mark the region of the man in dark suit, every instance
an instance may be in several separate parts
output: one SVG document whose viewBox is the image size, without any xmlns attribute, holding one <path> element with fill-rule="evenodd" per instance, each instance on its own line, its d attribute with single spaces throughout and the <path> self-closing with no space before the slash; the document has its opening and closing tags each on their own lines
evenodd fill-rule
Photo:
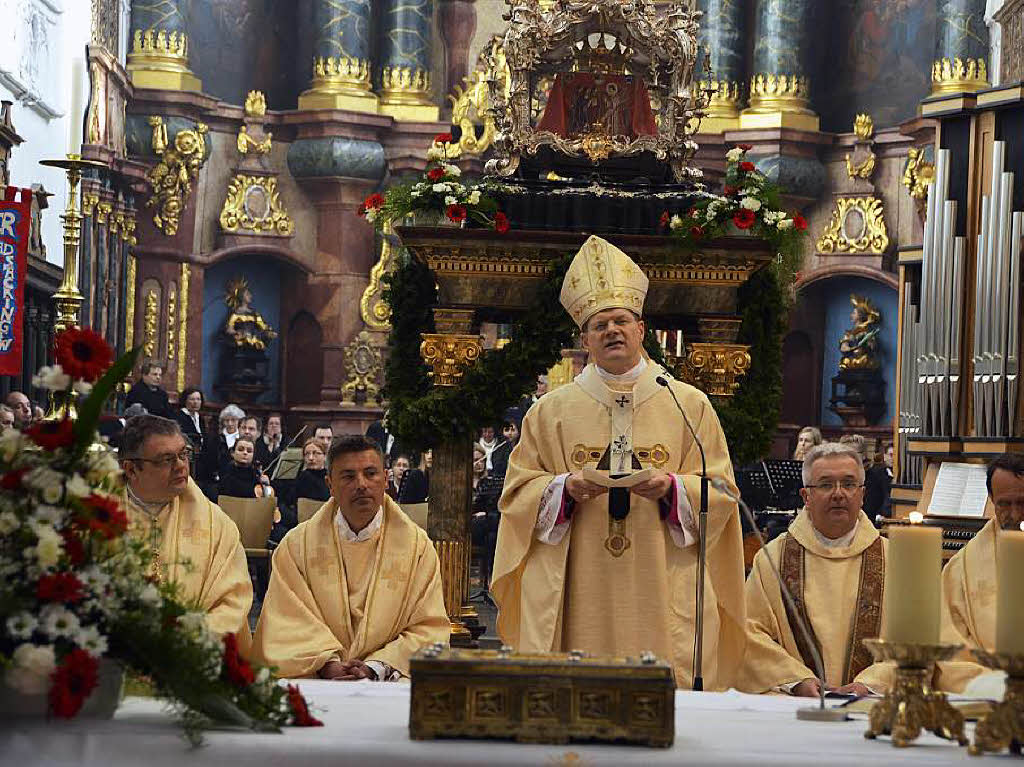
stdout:
<svg viewBox="0 0 1024 767">
<path fill-rule="evenodd" d="M 163 369 L 160 363 L 148 359 L 141 365 L 141 378 L 132 387 L 125 400 L 125 407 L 138 403 L 146 408 L 147 413 L 174 420 L 174 415 L 169 405 L 167 393 L 161 386 Z"/>
<path fill-rule="evenodd" d="M 404 453 L 394 436 L 387 428 L 387 412 L 385 412 L 383 418 L 370 424 L 366 431 L 365 436 L 376 441 L 380 446 L 386 460 L 387 464 L 391 465 L 400 454 Z"/>
</svg>

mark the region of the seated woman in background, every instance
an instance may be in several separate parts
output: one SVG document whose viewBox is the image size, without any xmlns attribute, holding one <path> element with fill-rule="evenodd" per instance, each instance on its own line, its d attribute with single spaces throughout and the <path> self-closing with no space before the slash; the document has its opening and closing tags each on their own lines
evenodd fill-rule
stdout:
<svg viewBox="0 0 1024 767">
<path fill-rule="evenodd" d="M 303 467 L 297 476 L 294 487 L 296 499 L 305 498 L 326 502 L 330 497 L 330 492 L 327 483 L 326 456 L 321 443 L 316 437 L 310 437 L 303 445 Z"/>
<path fill-rule="evenodd" d="M 797 444 L 792 457 L 793 460 L 802 461 L 811 448 L 816 446 L 822 444 L 823 440 L 822 434 L 818 428 L 811 426 L 802 428 L 798 435 Z"/>
<path fill-rule="evenodd" d="M 259 473 L 253 464 L 254 450 L 254 441 L 247 437 L 238 437 L 230 453 L 231 460 L 221 473 L 217 487 L 219 496 L 227 496 L 245 498 L 256 498 L 273 496 L 274 492 L 266 475 Z"/>
</svg>

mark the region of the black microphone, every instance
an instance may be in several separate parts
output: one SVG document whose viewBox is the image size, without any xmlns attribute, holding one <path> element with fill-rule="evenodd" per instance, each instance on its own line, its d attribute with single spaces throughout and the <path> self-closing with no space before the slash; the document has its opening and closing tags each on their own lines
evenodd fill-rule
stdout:
<svg viewBox="0 0 1024 767">
<path fill-rule="evenodd" d="M 681 415 L 698 448 L 701 460 L 701 485 L 698 523 L 699 522 L 697 597 L 696 631 L 694 657 L 693 691 L 703 691 L 704 687 L 702 671 L 703 665 L 704 593 L 704 588 L 706 569 L 706 537 L 708 506 L 708 481 L 705 452 L 703 445 L 685 412 L 672 389 L 666 377 L 660 375 L 654 380 L 668 391 Z"/>
<path fill-rule="evenodd" d="M 826 708 L 825 703 L 826 688 L 823 661 L 816 643 L 812 637 L 809 629 L 795 605 L 793 597 L 786 585 L 774 561 L 767 550 L 767 545 L 758 527 L 753 513 L 739 495 L 733 491 L 727 482 L 717 477 L 711 480 L 712 486 L 718 491 L 735 501 L 742 511 L 756 536 L 762 551 L 770 566 L 789 611 L 796 619 L 798 628 L 811 652 L 819 682 L 819 707 L 797 709 L 797 718 L 802 720 L 823 721 L 845 721 L 849 718 L 845 712 L 838 708 Z"/>
</svg>

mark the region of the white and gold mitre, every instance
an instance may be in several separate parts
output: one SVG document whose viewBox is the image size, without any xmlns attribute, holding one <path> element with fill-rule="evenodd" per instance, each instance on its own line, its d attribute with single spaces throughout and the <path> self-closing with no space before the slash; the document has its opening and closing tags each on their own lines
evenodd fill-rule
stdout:
<svg viewBox="0 0 1024 767">
<path fill-rule="evenodd" d="M 613 308 L 625 308 L 641 316 L 649 284 L 649 280 L 640 267 L 623 251 L 600 237 L 591 236 L 584 244 L 574 258 L 565 276 L 560 295 L 560 302 L 581 329 L 588 319 L 598 312 Z"/>
</svg>

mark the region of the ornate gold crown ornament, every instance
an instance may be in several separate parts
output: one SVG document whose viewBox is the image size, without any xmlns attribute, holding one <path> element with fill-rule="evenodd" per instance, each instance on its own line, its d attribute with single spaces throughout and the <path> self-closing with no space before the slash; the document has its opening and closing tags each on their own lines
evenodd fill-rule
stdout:
<svg viewBox="0 0 1024 767">
<path fill-rule="evenodd" d="M 313 78 L 310 89 L 299 96 L 298 106 L 300 110 L 328 108 L 376 112 L 378 105 L 377 96 L 371 92 L 371 61 L 345 56 L 316 56 L 313 62 Z"/>
<path fill-rule="evenodd" d="M 973 59 L 963 59 L 959 57 L 952 58 L 944 58 L 934 61 L 932 67 L 932 82 L 931 97 L 953 93 L 972 92 L 989 87 L 986 62 L 983 58 Z"/>
<path fill-rule="evenodd" d="M 202 83 L 188 68 L 188 38 L 184 32 L 152 29 L 135 30 L 132 40 L 132 48 L 128 55 L 127 67 L 134 87 L 191 92 L 202 92 Z"/>
</svg>

